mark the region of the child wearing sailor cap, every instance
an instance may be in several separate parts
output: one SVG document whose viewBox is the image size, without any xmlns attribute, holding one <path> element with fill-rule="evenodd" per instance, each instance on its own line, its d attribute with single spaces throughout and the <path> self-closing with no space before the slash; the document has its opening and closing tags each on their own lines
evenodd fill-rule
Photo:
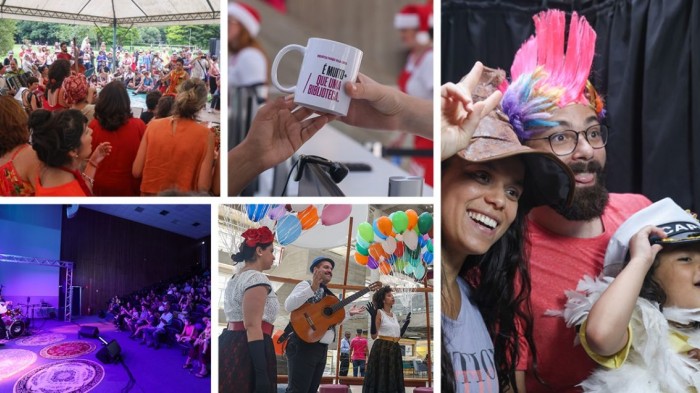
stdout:
<svg viewBox="0 0 700 393">
<path fill-rule="evenodd" d="M 580 343 L 592 359 L 602 366 L 580 384 L 586 392 L 700 392 L 700 362 L 696 359 L 700 345 L 700 225 L 695 217 L 682 209 L 670 199 L 666 198 L 649 206 L 630 217 L 614 234 L 607 248 L 603 275 L 596 280 L 586 276 L 580 281 L 576 292 L 567 292 L 568 301 L 563 314 L 568 326 L 578 326 Z"/>
</svg>

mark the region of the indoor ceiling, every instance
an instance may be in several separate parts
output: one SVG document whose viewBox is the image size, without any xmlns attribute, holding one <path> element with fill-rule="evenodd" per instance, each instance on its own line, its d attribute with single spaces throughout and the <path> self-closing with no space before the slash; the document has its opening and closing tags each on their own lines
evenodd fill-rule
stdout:
<svg viewBox="0 0 700 393">
<path fill-rule="evenodd" d="M 211 222 L 210 218 L 211 210 L 210 205 L 161 205 L 141 204 L 139 205 L 80 205 L 80 209 L 88 209 L 118 217 L 147 225 L 195 239 L 205 238 L 211 234 L 210 228 Z M 81 214 L 79 210 L 77 214 Z"/>
</svg>

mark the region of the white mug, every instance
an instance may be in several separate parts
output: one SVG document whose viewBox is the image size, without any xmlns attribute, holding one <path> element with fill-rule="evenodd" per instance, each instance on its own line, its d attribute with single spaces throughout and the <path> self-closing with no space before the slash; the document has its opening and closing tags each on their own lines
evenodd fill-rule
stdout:
<svg viewBox="0 0 700 393">
<path fill-rule="evenodd" d="M 350 98 L 346 93 L 344 89 L 345 82 L 354 82 L 357 78 L 359 71 L 363 52 L 356 48 L 339 42 L 318 38 L 309 38 L 306 47 L 294 44 L 286 46 L 278 53 L 273 62 L 271 70 L 271 77 L 273 85 L 285 93 L 294 93 L 294 103 L 321 112 L 343 116 L 347 115 L 350 103 Z M 300 51 L 304 57 L 296 86 L 283 86 L 278 82 L 277 73 L 279 64 L 283 56 L 290 51 Z"/>
</svg>

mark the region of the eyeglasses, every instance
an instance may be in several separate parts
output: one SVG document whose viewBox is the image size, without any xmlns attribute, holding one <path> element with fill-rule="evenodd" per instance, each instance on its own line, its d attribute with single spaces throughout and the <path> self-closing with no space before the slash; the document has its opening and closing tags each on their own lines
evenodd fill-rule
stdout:
<svg viewBox="0 0 700 393">
<path fill-rule="evenodd" d="M 579 138 L 579 134 L 583 134 L 589 145 L 594 149 L 600 149 L 606 146 L 608 137 L 608 127 L 597 123 L 582 131 L 566 130 L 555 133 L 543 138 L 531 138 L 528 140 L 548 140 L 552 150 L 557 156 L 562 156 L 570 154 L 576 149 Z"/>
</svg>

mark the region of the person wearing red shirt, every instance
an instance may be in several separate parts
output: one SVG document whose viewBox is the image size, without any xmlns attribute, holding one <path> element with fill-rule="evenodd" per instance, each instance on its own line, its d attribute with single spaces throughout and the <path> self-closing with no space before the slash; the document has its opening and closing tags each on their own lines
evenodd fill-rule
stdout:
<svg viewBox="0 0 700 393">
<path fill-rule="evenodd" d="M 366 338 L 362 336 L 362 330 L 358 328 L 356 332 L 356 336 L 351 340 L 350 347 L 350 357 L 352 361 L 353 365 L 353 376 L 355 377 L 360 376 L 365 377 L 365 368 L 367 356 L 368 348 L 368 342 Z"/>
</svg>

